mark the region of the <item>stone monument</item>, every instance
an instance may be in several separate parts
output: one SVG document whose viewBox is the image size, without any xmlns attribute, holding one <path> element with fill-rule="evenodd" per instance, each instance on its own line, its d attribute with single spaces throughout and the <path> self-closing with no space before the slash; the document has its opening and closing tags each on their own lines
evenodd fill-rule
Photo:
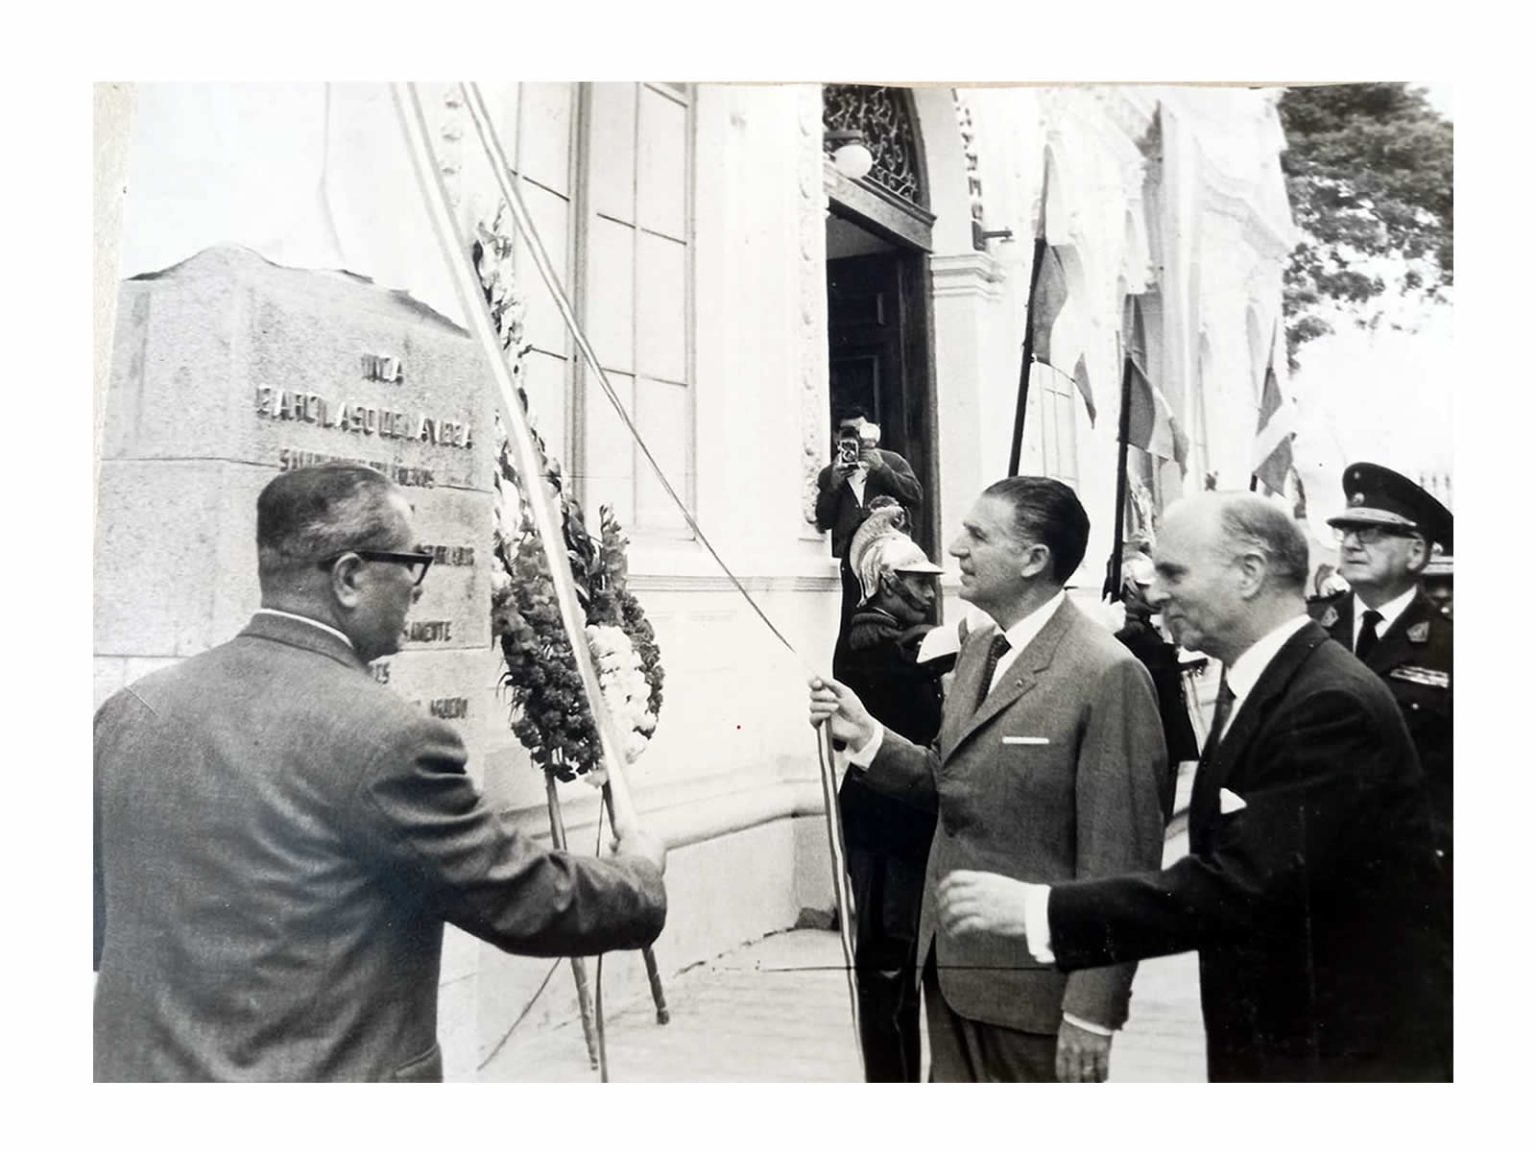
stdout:
<svg viewBox="0 0 1536 1152">
<path fill-rule="evenodd" d="M 410 618 L 400 654 L 373 665 L 376 677 L 452 724 L 475 746 L 493 700 L 487 552 L 491 542 L 491 383 L 480 350 L 462 329 L 410 298 L 346 273 L 283 269 L 242 248 L 213 248 L 162 272 L 136 277 L 121 285 L 101 462 L 95 564 L 96 701 L 150 668 L 204 650 L 236 634 L 259 604 L 254 531 L 255 496 L 279 472 L 332 459 L 367 464 L 400 483 L 415 508 L 419 537 L 436 560 Z"/>
</svg>

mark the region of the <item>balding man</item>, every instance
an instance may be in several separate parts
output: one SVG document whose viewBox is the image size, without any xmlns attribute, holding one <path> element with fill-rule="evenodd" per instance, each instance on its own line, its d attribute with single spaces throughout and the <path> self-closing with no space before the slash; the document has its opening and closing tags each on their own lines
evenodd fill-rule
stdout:
<svg viewBox="0 0 1536 1152">
<path fill-rule="evenodd" d="M 1036 958 L 1070 970 L 1198 949 L 1211 1080 L 1420 1080 L 1449 1078 L 1449 1001 L 1436 886 L 1444 882 L 1433 853 L 1425 781 L 1397 707 L 1380 680 L 1307 618 L 1302 590 L 1308 569 L 1306 543 L 1293 521 L 1258 496 L 1213 494 L 1186 499 L 1170 511 L 1154 551 L 1155 577 L 1149 596 L 1181 644 L 1219 658 L 1226 669 L 1212 730 L 1196 777 L 1190 811 L 1190 855 L 1162 871 L 1044 886 L 979 871 L 953 871 L 939 887 L 940 914 L 948 931 L 1025 937 Z"/>
<path fill-rule="evenodd" d="M 465 753 L 456 733 L 373 680 L 365 665 L 394 652 L 432 557 L 419 549 L 403 492 L 367 467 L 331 465 L 282 473 L 260 493 L 256 514 L 262 608 L 233 641 L 129 685 L 102 705 L 95 722 L 95 1080 L 441 1080 L 436 1018 L 443 925 L 449 922 L 511 953 L 552 956 L 641 947 L 656 939 L 665 920 L 664 849 L 644 835 L 634 834 L 603 862 L 537 849 L 484 801 L 465 772 Z"/>
</svg>

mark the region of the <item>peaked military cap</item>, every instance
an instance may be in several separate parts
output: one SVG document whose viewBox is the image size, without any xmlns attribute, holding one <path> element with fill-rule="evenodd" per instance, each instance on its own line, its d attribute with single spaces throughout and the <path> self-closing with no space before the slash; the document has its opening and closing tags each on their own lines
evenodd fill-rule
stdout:
<svg viewBox="0 0 1536 1152">
<path fill-rule="evenodd" d="M 1362 462 L 1349 465 L 1343 474 L 1343 486 L 1347 504 L 1346 511 L 1329 519 L 1328 523 L 1335 527 L 1373 525 L 1414 531 L 1424 536 L 1431 545 L 1439 544 L 1446 553 L 1452 552 L 1453 515 L 1441 502 L 1406 477 L 1380 465 Z"/>
</svg>

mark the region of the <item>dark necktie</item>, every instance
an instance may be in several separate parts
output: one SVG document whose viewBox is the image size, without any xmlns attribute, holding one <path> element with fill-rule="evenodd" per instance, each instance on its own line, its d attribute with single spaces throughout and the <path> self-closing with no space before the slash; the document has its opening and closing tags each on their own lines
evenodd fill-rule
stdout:
<svg viewBox="0 0 1536 1152">
<path fill-rule="evenodd" d="M 1229 686 L 1224 671 L 1219 685 L 1211 727 L 1201 757 L 1200 764 L 1204 766 L 1219 743 L 1231 713 L 1232 707 L 1235 701 L 1235 695 Z"/>
<path fill-rule="evenodd" d="M 989 693 L 993 676 L 1000 658 L 1009 650 L 1010 644 L 1005 634 L 998 632 L 991 641 L 983 671 L 974 711 L 979 710 Z"/>
<path fill-rule="evenodd" d="M 1364 612 L 1361 618 L 1362 624 L 1360 632 L 1355 644 L 1355 654 L 1362 661 L 1366 659 L 1378 641 L 1377 627 L 1383 618 L 1380 613 L 1372 609 Z"/>
</svg>

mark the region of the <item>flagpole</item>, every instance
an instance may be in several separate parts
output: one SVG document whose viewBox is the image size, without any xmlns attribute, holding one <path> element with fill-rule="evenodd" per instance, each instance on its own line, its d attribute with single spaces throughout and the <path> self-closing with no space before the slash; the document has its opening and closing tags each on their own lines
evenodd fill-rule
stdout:
<svg viewBox="0 0 1536 1152">
<path fill-rule="evenodd" d="M 1121 346 L 1117 334 L 1117 349 L 1123 361 L 1122 382 L 1120 401 L 1119 434 L 1113 548 L 1105 594 L 1113 601 L 1121 600 L 1122 556 L 1124 537 L 1124 523 L 1128 484 L 1128 449 L 1132 371 L 1131 357 Z"/>
<path fill-rule="evenodd" d="M 1019 474 L 1023 436 L 1031 370 L 1034 352 L 1034 333 L 1036 325 L 1036 291 L 1043 261 L 1046 240 L 1043 234 L 1035 237 L 1027 302 L 1026 327 L 1022 350 L 1022 359 L 1011 444 L 1008 476 L 1013 477 Z"/>
</svg>

